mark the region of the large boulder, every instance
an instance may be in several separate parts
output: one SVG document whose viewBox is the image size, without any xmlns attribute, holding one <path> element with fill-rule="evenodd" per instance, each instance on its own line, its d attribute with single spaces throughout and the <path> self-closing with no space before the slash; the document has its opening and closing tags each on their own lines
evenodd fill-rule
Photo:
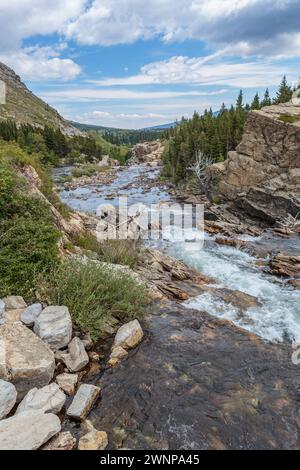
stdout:
<svg viewBox="0 0 300 470">
<path fill-rule="evenodd" d="M 0 450 L 35 450 L 39 448 L 61 430 L 61 424 L 59 418 L 55 415 L 50 413 L 46 414 L 39 412 L 29 411 L 0 421 Z"/>
<path fill-rule="evenodd" d="M 72 320 L 68 308 L 64 306 L 53 306 L 45 308 L 37 318 L 34 325 L 34 332 L 44 341 L 49 345 L 52 350 L 58 350 L 67 346 L 71 340 L 72 336 Z"/>
<path fill-rule="evenodd" d="M 53 376 L 55 368 L 55 361 L 54 354 L 46 344 L 28 328 L 19 323 L 7 323 L 0 327 L 0 378 L 12 382 L 16 387 L 18 394 L 18 399 L 21 400 L 26 394 L 30 390 L 35 387 L 42 387 L 48 384 Z"/>
<path fill-rule="evenodd" d="M 3 380 L 0 380 L 0 420 L 7 416 L 15 405 L 17 398 L 17 392 L 15 386 L 12 384 Z"/>
<path fill-rule="evenodd" d="M 300 210 L 300 106 L 296 106 L 291 103 L 287 103 L 263 108 L 259 111 L 253 111 L 249 113 L 242 140 L 235 151 L 229 152 L 227 160 L 223 163 L 214 164 L 208 168 L 209 187 L 208 192 L 212 200 L 217 198 L 230 203 L 231 207 L 245 213 L 253 219 L 258 219 L 265 225 L 273 225 L 283 220 L 289 213 L 295 218 Z"/>
<path fill-rule="evenodd" d="M 78 390 L 70 406 L 67 411 L 67 415 L 73 419 L 81 421 L 85 419 L 89 413 L 100 394 L 100 388 L 96 386 L 88 384 L 82 384 Z"/>
<path fill-rule="evenodd" d="M 44 412 L 59 413 L 64 405 L 66 400 L 65 394 L 60 390 L 59 386 L 55 382 L 40 389 L 35 388 L 29 391 L 17 408 L 16 415 L 26 411 L 37 411 Z"/>
</svg>

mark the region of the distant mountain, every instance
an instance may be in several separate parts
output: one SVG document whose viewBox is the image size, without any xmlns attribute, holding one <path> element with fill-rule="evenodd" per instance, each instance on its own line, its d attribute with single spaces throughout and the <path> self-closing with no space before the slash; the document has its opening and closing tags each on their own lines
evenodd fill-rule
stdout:
<svg viewBox="0 0 300 470">
<path fill-rule="evenodd" d="M 64 133 L 70 135 L 74 135 L 79 133 L 79 131 L 73 127 L 53 108 L 32 93 L 21 80 L 21 78 L 10 68 L 0 62 L 0 79 L 6 84 L 6 104 L 0 104 L 0 120 L 12 119 L 18 124 L 27 123 L 37 127 L 43 127 L 47 124 L 59 129 Z"/>
<path fill-rule="evenodd" d="M 141 129 L 142 130 L 160 130 L 169 129 L 176 126 L 177 124 L 177 122 L 172 122 L 174 123 L 170 123 L 154 126 Z"/>
</svg>

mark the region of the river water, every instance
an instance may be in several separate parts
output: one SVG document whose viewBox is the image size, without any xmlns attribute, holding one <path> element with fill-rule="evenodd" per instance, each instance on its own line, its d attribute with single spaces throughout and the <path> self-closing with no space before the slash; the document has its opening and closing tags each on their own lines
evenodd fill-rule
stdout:
<svg viewBox="0 0 300 470">
<path fill-rule="evenodd" d="M 295 290 L 279 279 L 265 273 L 256 265 L 257 259 L 249 253 L 231 247 L 215 244 L 213 236 L 205 234 L 204 245 L 200 241 L 196 243 L 178 242 L 167 239 L 149 243 L 194 267 L 206 275 L 217 280 L 218 286 L 240 291 L 256 297 L 261 303 L 261 307 L 252 307 L 242 314 L 235 307 L 218 299 L 211 294 L 205 293 L 184 303 L 184 307 L 208 312 L 212 315 L 233 321 L 238 325 L 270 341 L 280 342 L 286 339 L 300 341 L 300 291 Z M 153 186 L 153 180 L 159 176 L 159 170 L 140 165 L 123 168 L 117 172 L 117 176 L 113 183 L 106 185 L 94 185 L 60 192 L 61 199 L 73 209 L 92 213 L 96 213 L 99 205 L 108 203 L 116 206 L 120 195 L 127 196 L 129 205 L 140 203 L 147 205 L 160 203 L 171 199 L 166 189 L 160 185 Z M 274 252 L 282 250 L 295 253 L 300 251 L 300 239 L 296 238 L 287 241 L 278 237 L 266 236 L 261 238 L 247 237 L 240 237 L 252 244 L 268 247 Z M 70 173 L 70 168 L 55 169 L 54 179 L 57 181 L 61 175 Z"/>
</svg>

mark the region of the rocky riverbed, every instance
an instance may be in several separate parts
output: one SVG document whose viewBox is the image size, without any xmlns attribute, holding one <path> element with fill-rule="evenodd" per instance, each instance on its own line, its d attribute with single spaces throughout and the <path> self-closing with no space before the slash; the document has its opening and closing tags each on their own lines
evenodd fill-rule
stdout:
<svg viewBox="0 0 300 470">
<path fill-rule="evenodd" d="M 169 237 L 147 242 L 153 253 L 136 271 L 154 286 L 158 294 L 156 303 L 150 306 L 143 322 L 144 336 L 138 348 L 120 357 L 119 365 L 111 369 L 105 364 L 101 372 L 91 369 L 88 381 L 102 388 L 102 398 L 89 417 L 95 427 L 108 433 L 108 448 L 157 449 L 226 449 L 299 448 L 298 400 L 299 388 L 299 367 L 292 362 L 293 349 L 291 341 L 300 339 L 300 298 L 295 281 L 299 275 L 296 259 L 290 259 L 300 248 L 298 235 L 289 236 L 249 223 L 242 223 L 231 213 L 224 211 L 219 218 L 220 207 L 208 204 L 206 210 L 210 217 L 205 221 L 206 234 L 204 244 L 177 243 Z M 81 188 L 85 195 L 83 199 L 79 190 L 61 193 L 62 200 L 74 208 L 95 213 L 99 205 L 107 202 L 106 195 L 112 194 L 108 203 L 117 206 L 120 193 L 126 195 L 130 203 L 141 202 L 147 204 L 174 200 L 176 193 L 156 182 L 160 170 L 142 164 L 122 169 L 112 184 L 96 188 Z M 167 254 L 184 262 L 179 271 L 163 258 Z M 95 348 L 109 360 L 110 348 L 101 343 Z M 283 274 L 278 267 L 278 263 L 287 270 Z M 204 198 L 193 198 L 193 202 L 200 202 Z M 279 253 L 288 258 L 278 259 Z"/>
</svg>

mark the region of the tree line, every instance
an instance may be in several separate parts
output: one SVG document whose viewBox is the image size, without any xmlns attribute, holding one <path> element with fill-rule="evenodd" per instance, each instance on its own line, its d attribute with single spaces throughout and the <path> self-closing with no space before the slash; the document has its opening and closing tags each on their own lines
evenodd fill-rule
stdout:
<svg viewBox="0 0 300 470">
<path fill-rule="evenodd" d="M 54 165 L 59 164 L 60 160 L 64 158 L 71 162 L 81 161 L 79 160 L 92 161 L 96 159 L 101 159 L 103 153 L 101 145 L 91 136 L 81 136 L 81 135 L 70 137 L 65 136 L 59 129 L 55 129 L 49 126 L 42 128 L 36 128 L 29 124 L 24 124 L 17 126 L 15 122 L 11 120 L 0 121 L 0 139 L 7 141 L 14 141 L 18 143 L 21 148 L 30 154 L 38 154 L 42 163 Z"/>
<path fill-rule="evenodd" d="M 187 119 L 183 118 L 180 123 L 175 127 L 168 130 L 162 135 L 166 142 L 165 150 L 163 156 L 163 175 L 171 179 L 177 184 L 187 179 L 191 174 L 189 169 L 195 162 L 196 156 L 199 151 L 208 158 L 214 162 L 220 162 L 227 158 L 228 152 L 234 150 L 241 140 L 247 116 L 250 110 L 258 110 L 265 106 L 289 102 L 294 91 L 287 81 L 286 76 L 284 76 L 275 97 L 272 99 L 267 88 L 262 99 L 257 92 L 251 104 L 244 104 L 243 94 L 242 89 L 239 93 L 236 103 L 228 108 L 223 103 L 219 112 L 213 113 L 212 109 L 205 110 L 203 116 L 196 112 L 191 119 Z"/>
</svg>

